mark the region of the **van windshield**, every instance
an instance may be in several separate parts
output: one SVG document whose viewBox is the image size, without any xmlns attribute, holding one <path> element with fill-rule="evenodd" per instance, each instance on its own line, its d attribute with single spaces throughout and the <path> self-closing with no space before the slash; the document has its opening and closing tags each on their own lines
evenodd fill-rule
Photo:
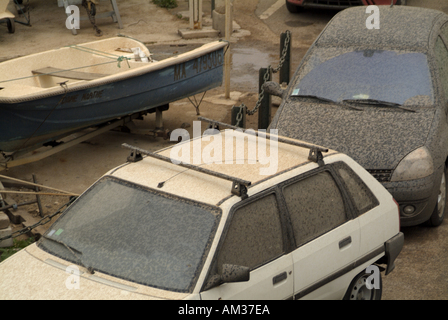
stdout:
<svg viewBox="0 0 448 320">
<path fill-rule="evenodd" d="M 61 258 L 97 271 L 127 280 L 161 289 L 179 292 L 191 292 L 200 273 L 221 216 L 220 208 L 168 195 L 112 177 L 104 177 L 97 182 L 70 206 L 39 241 L 38 246 L 44 250 Z"/>
<path fill-rule="evenodd" d="M 377 50 L 366 50 L 338 52 L 333 48 L 317 48 L 315 52 L 309 59 L 304 69 L 308 69 L 306 75 L 299 77 L 300 81 L 295 85 L 291 96 L 309 96 L 330 100 L 334 102 L 350 101 L 354 102 L 363 100 L 388 102 L 400 105 L 408 105 L 429 106 L 433 104 L 433 93 L 431 76 L 428 65 L 427 57 L 424 53 Z"/>
</svg>

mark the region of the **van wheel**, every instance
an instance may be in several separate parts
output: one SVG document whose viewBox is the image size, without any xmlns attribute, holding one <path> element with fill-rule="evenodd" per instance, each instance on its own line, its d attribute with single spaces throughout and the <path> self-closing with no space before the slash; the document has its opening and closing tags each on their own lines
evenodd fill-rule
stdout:
<svg viewBox="0 0 448 320">
<path fill-rule="evenodd" d="M 430 218 L 427 222 L 428 226 L 436 227 L 442 224 L 445 214 L 447 210 L 447 205 L 446 205 L 448 193 L 447 195 L 447 170 L 446 165 L 441 178 L 439 189 L 439 193 L 437 198 L 437 202 L 433 212 Z"/>
<path fill-rule="evenodd" d="M 370 289 L 367 286 L 367 279 L 372 275 L 365 272 L 365 270 L 357 275 L 352 281 L 344 297 L 344 300 L 381 300 L 382 292 L 382 283 L 381 274 L 379 274 L 379 284 L 378 289 L 374 288 Z M 375 285 L 374 283 L 371 284 Z"/>
</svg>

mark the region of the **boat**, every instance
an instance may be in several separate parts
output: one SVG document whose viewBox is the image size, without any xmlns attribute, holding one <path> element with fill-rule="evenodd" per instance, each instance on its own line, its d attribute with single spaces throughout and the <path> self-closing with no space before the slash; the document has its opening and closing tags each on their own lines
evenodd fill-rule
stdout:
<svg viewBox="0 0 448 320">
<path fill-rule="evenodd" d="M 21 150 L 40 147 L 44 144 L 84 129 L 106 123 L 115 119 L 167 105 L 171 102 L 201 93 L 221 85 L 223 76 L 224 50 L 228 44 L 223 41 L 214 41 L 187 52 L 158 61 L 153 60 L 147 47 L 137 40 L 125 37 L 115 37 L 107 39 L 55 49 L 18 58 L 0 63 L 0 150 L 4 156 Z"/>
</svg>

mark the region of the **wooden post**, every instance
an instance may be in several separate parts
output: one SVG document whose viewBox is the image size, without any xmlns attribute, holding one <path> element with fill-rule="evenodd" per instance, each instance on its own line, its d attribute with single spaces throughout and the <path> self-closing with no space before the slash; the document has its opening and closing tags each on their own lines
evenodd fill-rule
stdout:
<svg viewBox="0 0 448 320">
<path fill-rule="evenodd" d="M 280 84 L 284 83 L 289 84 L 290 78 L 291 60 L 290 55 L 291 57 L 291 38 L 287 49 L 287 51 L 286 56 L 283 64 L 279 72 L 279 84 Z M 283 33 L 281 34 L 280 43 L 280 58 L 282 58 L 283 51 L 285 47 L 285 41 L 287 37 L 287 33 Z"/>
<path fill-rule="evenodd" d="M 191 30 L 196 29 L 202 29 L 202 0 L 189 0 L 189 15 L 190 13 L 189 27 Z"/>
<path fill-rule="evenodd" d="M 202 29 L 202 16 L 203 8 L 202 3 L 203 5 L 203 0 L 197 0 L 198 2 L 198 12 L 197 10 L 198 18 L 198 22 L 197 29 Z"/>
<path fill-rule="evenodd" d="M 258 111 L 258 129 L 267 129 L 270 123 L 271 119 L 271 97 L 268 93 L 264 92 L 264 97 L 260 104 Z M 262 86 L 265 83 L 265 76 L 269 69 L 269 76 L 266 81 L 271 81 L 272 77 L 272 70 L 269 66 L 269 68 L 261 68 L 259 71 L 259 93 L 260 95 Z"/>
<path fill-rule="evenodd" d="M 38 186 L 35 186 L 36 196 L 36 201 L 38 206 L 39 214 L 42 218 L 44 214 L 41 202 L 39 194 L 40 190 Z M 33 182 L 35 184 L 37 184 L 37 180 L 35 174 L 32 174 Z"/>
<path fill-rule="evenodd" d="M 246 117 L 247 107 L 245 106 L 233 106 L 231 110 L 231 123 L 233 126 L 237 126 L 242 128 L 246 128 Z M 238 123 L 238 118 L 241 117 L 241 119 Z"/>
<path fill-rule="evenodd" d="M 189 0 L 189 29 L 192 30 L 194 29 L 194 0 Z"/>
<path fill-rule="evenodd" d="M 231 56 L 230 49 L 228 49 L 225 56 L 225 67 L 224 65 L 225 71 L 225 97 L 226 99 L 230 99 L 230 72 Z M 225 24 L 225 31 L 226 29 L 225 39 L 230 42 L 230 39 L 232 32 L 231 5 L 230 0 L 226 0 L 225 9 L 226 9 Z"/>
<path fill-rule="evenodd" d="M 1 192 L 0 194 L 0 207 L 4 207 L 6 205 L 3 198 Z M 4 187 L 1 181 L 0 182 L 0 191 L 4 189 Z"/>
</svg>

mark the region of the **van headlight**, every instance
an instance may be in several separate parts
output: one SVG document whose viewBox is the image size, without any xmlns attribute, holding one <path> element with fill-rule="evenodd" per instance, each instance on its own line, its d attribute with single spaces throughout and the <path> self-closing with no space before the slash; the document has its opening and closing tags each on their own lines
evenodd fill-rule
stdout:
<svg viewBox="0 0 448 320">
<path fill-rule="evenodd" d="M 394 172 L 391 179 L 392 182 L 403 181 L 407 181 L 411 180 L 420 179 L 431 175 L 434 171 L 433 161 L 431 155 L 426 147 L 420 147 L 409 154 L 401 160 Z"/>
</svg>

